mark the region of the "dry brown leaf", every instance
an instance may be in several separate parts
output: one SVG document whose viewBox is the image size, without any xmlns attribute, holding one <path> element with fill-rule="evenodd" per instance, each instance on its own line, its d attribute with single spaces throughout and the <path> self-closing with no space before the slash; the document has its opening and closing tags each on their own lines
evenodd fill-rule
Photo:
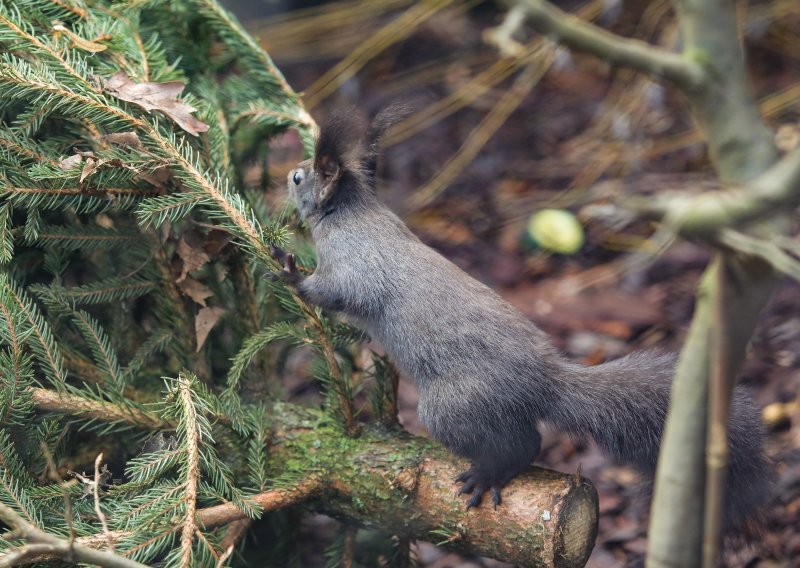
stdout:
<svg viewBox="0 0 800 568">
<path fill-rule="evenodd" d="M 83 183 L 86 178 L 97 170 L 101 165 L 108 161 L 103 159 L 87 158 L 82 171 L 80 178 L 80 183 Z"/>
<path fill-rule="evenodd" d="M 208 130 L 209 126 L 192 115 L 197 109 L 182 102 L 176 98 L 184 89 L 185 85 L 179 81 L 172 81 L 164 83 L 155 83 L 151 82 L 137 83 L 131 80 L 125 72 L 120 71 L 104 82 L 104 90 L 120 99 L 137 105 L 148 111 L 155 110 L 161 111 L 173 120 L 187 132 L 195 136 Z"/>
<path fill-rule="evenodd" d="M 58 23 L 53 26 L 53 31 L 56 36 L 63 34 L 69 37 L 75 47 L 91 53 L 101 52 L 106 50 L 107 46 L 83 38 L 74 33 L 61 24 Z"/>
<path fill-rule="evenodd" d="M 198 313 L 195 320 L 196 341 L 197 345 L 196 351 L 200 351 L 210 332 L 225 312 L 224 308 L 218 307 L 203 307 Z"/>
<path fill-rule="evenodd" d="M 187 238 L 187 234 L 184 234 L 178 243 L 176 251 L 182 262 L 182 267 L 181 272 L 175 282 L 179 284 L 186 279 L 187 275 L 191 272 L 198 269 L 208 262 L 210 258 L 206 252 L 202 249 L 202 243 L 194 244 L 189 242 Z"/>
<path fill-rule="evenodd" d="M 143 146 L 138 136 L 135 132 L 132 131 L 128 132 L 114 133 L 102 136 L 100 140 L 123 147 L 130 147 L 136 149 L 141 149 Z"/>
<path fill-rule="evenodd" d="M 165 189 L 168 182 L 172 175 L 171 170 L 167 167 L 161 167 L 148 174 L 140 174 L 141 179 L 151 184 L 158 189 Z"/>
<path fill-rule="evenodd" d="M 203 247 L 210 257 L 215 258 L 222 252 L 229 243 L 233 241 L 233 236 L 227 231 L 212 229 L 207 233 Z"/>
<path fill-rule="evenodd" d="M 71 169 L 80 164 L 83 158 L 80 154 L 75 154 L 62 159 L 58 163 L 59 168 L 63 170 L 67 170 Z"/>
<path fill-rule="evenodd" d="M 206 299 L 213 296 L 214 294 L 212 290 L 197 280 L 192 278 L 186 278 L 180 283 L 178 285 L 181 291 L 195 302 L 204 307 L 206 306 Z"/>
</svg>

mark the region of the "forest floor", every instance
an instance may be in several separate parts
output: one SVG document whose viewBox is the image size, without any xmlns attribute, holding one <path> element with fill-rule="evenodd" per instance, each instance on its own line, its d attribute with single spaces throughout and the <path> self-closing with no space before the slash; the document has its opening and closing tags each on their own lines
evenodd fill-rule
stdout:
<svg viewBox="0 0 800 568">
<path fill-rule="evenodd" d="M 465 142 L 474 143 L 481 134 L 473 132 L 509 90 L 513 78 L 486 85 L 485 92 L 449 116 L 429 121 L 404 142 L 390 138 L 381 167 L 380 194 L 421 238 L 478 279 L 491 286 L 551 335 L 557 347 L 577 361 L 592 365 L 643 348 L 679 351 L 691 318 L 698 279 L 709 259 L 703 247 L 687 242 L 663 243 L 650 225 L 603 218 L 608 195 L 653 193 L 675 189 L 698 191 L 715 183 L 700 135 L 695 134 L 684 101 L 674 91 L 632 74 L 613 70 L 591 58 L 559 51 L 548 71 L 459 173 L 441 187 L 430 183 Z M 727 560 L 730 566 L 800 566 L 800 404 L 796 404 L 800 387 L 800 284 L 786 279 L 765 311 L 748 355 L 741 382 L 749 388 L 769 417 L 768 451 L 778 464 L 779 479 L 774 502 L 768 507 L 766 533 L 756 547 L 738 551 Z M 483 31 L 499 22 L 503 13 L 481 3 L 471 9 L 447 9 L 416 28 L 409 38 L 373 54 L 368 64 L 310 110 L 318 120 L 334 107 L 350 103 L 368 115 L 395 99 L 411 103 L 419 116 L 443 98 L 476 89 L 475 78 L 499 59 L 496 49 L 483 41 Z M 599 490 L 601 514 L 597 544 L 588 566 L 595 568 L 630 566 L 639 562 L 646 546 L 646 507 L 633 498 L 640 481 L 630 469 L 612 466 L 591 444 L 577 443 L 556 432 L 548 432 L 538 465 L 588 476 Z M 391 15 L 379 12 L 369 21 L 359 16 L 335 29 L 322 26 L 332 13 L 309 11 L 305 29 L 293 20 L 270 19 L 263 25 L 248 21 L 295 88 L 318 96 L 322 74 L 391 21 Z M 800 79 L 800 9 L 776 19 L 745 15 L 749 57 L 756 90 L 771 126 L 791 135 L 799 130 L 800 94 L 781 104 L 780 94 L 796 92 Z M 567 257 L 534 249 L 525 235 L 528 219 L 537 209 L 554 206 L 574 211 L 585 225 L 586 243 L 578 253 Z M 674 24 L 665 3 L 626 2 L 623 12 L 607 16 L 616 32 L 666 44 L 674 40 Z M 483 559 L 464 558 L 420 542 L 415 552 L 422 567 L 497 566 Z M 416 416 L 416 387 L 405 381 L 401 389 L 401 421 L 413 433 L 425 433 Z M 296 143 L 289 134 L 275 144 L 273 172 L 280 181 L 296 156 Z"/>
</svg>

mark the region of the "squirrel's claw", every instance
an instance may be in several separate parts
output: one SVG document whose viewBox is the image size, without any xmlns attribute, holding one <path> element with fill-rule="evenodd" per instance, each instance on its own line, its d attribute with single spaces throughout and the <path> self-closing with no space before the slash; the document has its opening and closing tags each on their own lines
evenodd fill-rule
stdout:
<svg viewBox="0 0 800 568">
<path fill-rule="evenodd" d="M 473 482 L 467 482 L 458 490 L 458 495 L 467 494 L 468 494 L 472 493 L 475 488 L 475 483 Z"/>
<path fill-rule="evenodd" d="M 464 483 L 468 481 L 473 474 L 472 475 L 472 470 L 466 470 L 458 475 L 454 480 L 457 483 Z"/>
<path fill-rule="evenodd" d="M 492 494 L 494 509 L 496 510 L 498 506 L 502 503 L 501 488 L 496 486 L 492 486 Z"/>
<path fill-rule="evenodd" d="M 470 469 L 461 473 L 455 478 L 455 482 L 464 484 L 458 491 L 458 495 L 469 494 L 473 494 L 467 503 L 467 511 L 471 508 L 480 506 L 484 494 L 491 489 L 494 510 L 502 503 L 502 485 L 493 482 L 485 476 L 473 469 Z"/>
<path fill-rule="evenodd" d="M 293 285 L 298 283 L 301 277 L 296 265 L 296 256 L 290 253 L 285 256 L 284 264 L 281 275 L 285 281 Z"/>
<path fill-rule="evenodd" d="M 295 254 L 287 253 L 278 247 L 271 245 L 270 250 L 271 254 L 278 262 L 282 262 L 282 269 L 277 273 L 271 275 L 272 281 L 282 281 L 294 287 L 303 279 L 297 267 Z"/>
<path fill-rule="evenodd" d="M 472 496 L 467 503 L 466 509 L 468 510 L 471 508 L 480 506 L 483 496 L 486 491 L 485 487 L 476 487 Z"/>
</svg>

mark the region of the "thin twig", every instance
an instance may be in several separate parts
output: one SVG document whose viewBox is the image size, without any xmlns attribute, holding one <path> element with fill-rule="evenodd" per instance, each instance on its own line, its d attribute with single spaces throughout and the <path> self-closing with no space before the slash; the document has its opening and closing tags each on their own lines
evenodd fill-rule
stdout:
<svg viewBox="0 0 800 568">
<path fill-rule="evenodd" d="M 673 195 L 632 202 L 634 208 L 647 218 L 662 219 L 675 225 L 676 229 L 687 235 L 709 235 L 727 227 L 734 227 L 754 222 L 787 207 L 793 207 L 800 203 L 800 147 L 798 147 L 750 182 L 741 186 L 706 192 L 698 195 Z"/>
<path fill-rule="evenodd" d="M 760 258 L 768 263 L 777 271 L 800 281 L 800 261 L 791 255 L 779 244 L 780 240 L 768 240 L 756 237 L 731 229 L 725 229 L 719 232 L 718 239 L 719 243 L 736 251 Z"/>
<path fill-rule="evenodd" d="M 444 8 L 453 3 L 453 0 L 431 0 L 414 5 L 377 31 L 319 78 L 307 89 L 304 98 L 304 104 L 306 108 L 310 109 L 316 106 L 346 81 L 357 73 L 363 66 L 388 47 L 410 35 L 423 23 Z"/>
<path fill-rule="evenodd" d="M 320 477 L 312 476 L 291 487 L 273 489 L 253 496 L 250 500 L 264 512 L 285 508 L 297 504 L 310 498 L 323 490 L 325 483 Z M 233 503 L 224 504 L 205 508 L 198 511 L 196 517 L 196 524 L 207 530 L 222 526 L 248 517 Z"/>
<path fill-rule="evenodd" d="M 68 542 L 71 548 L 76 538 L 76 535 L 73 522 L 73 511 L 71 499 L 69 491 L 69 484 L 63 480 L 59 474 L 51 453 L 46 443 L 42 442 L 40 447 L 46 462 L 46 471 L 51 480 L 57 484 L 61 490 L 64 503 L 64 519 L 69 531 L 69 540 Z"/>
<path fill-rule="evenodd" d="M 409 205 L 415 209 L 428 205 L 432 201 L 449 185 L 468 163 L 474 159 L 489 140 L 519 106 L 543 76 L 552 63 L 554 50 L 549 48 L 542 56 L 541 61 L 532 62 L 522 71 L 513 84 L 470 135 L 468 139 L 442 169 L 409 199 Z"/>
<path fill-rule="evenodd" d="M 104 453 L 99 453 L 95 461 L 95 465 L 93 487 L 94 505 L 95 511 L 101 523 L 102 529 L 107 541 L 109 550 L 113 552 L 115 551 L 113 537 L 108 526 L 106 517 L 102 510 L 99 495 L 99 487 L 101 482 L 100 467 Z"/>
<path fill-rule="evenodd" d="M 244 538 L 253 522 L 253 519 L 247 518 L 231 522 L 228 527 L 220 543 L 223 553 L 219 558 L 217 562 L 216 568 L 223 568 L 228 559 L 232 556 L 238 543 Z"/>
</svg>

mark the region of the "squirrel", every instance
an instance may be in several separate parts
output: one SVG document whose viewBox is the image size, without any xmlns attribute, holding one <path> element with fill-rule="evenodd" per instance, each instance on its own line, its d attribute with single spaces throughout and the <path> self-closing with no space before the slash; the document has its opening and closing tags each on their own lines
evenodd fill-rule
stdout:
<svg viewBox="0 0 800 568">
<path fill-rule="evenodd" d="M 307 221 L 316 248 L 317 266 L 312 275 L 301 276 L 294 256 L 275 248 L 274 253 L 283 266 L 281 276 L 306 302 L 341 313 L 381 344 L 395 365 L 420 387 L 419 416 L 431 435 L 452 452 L 469 460 L 472 466 L 455 480 L 462 485 L 458 494 L 471 494 L 466 508 L 478 506 L 489 490 L 496 508 L 501 502 L 501 489 L 535 460 L 541 449 L 540 422 L 578 438 L 590 437 L 615 463 L 628 464 L 652 481 L 669 402 L 676 356 L 643 351 L 596 366 L 584 366 L 567 360 L 552 344 L 547 335 L 501 297 L 421 241 L 377 197 L 375 187 L 376 167 L 381 138 L 396 118 L 397 110 L 391 107 L 381 112 L 366 130 L 355 111 L 335 112 L 319 133 L 313 158 L 300 163 L 288 176 L 288 186 L 300 217 Z M 740 386 L 733 393 L 729 438 L 731 447 L 725 524 L 729 532 L 755 518 L 768 493 L 772 469 L 762 449 L 763 430 L 757 406 Z"/>
</svg>

